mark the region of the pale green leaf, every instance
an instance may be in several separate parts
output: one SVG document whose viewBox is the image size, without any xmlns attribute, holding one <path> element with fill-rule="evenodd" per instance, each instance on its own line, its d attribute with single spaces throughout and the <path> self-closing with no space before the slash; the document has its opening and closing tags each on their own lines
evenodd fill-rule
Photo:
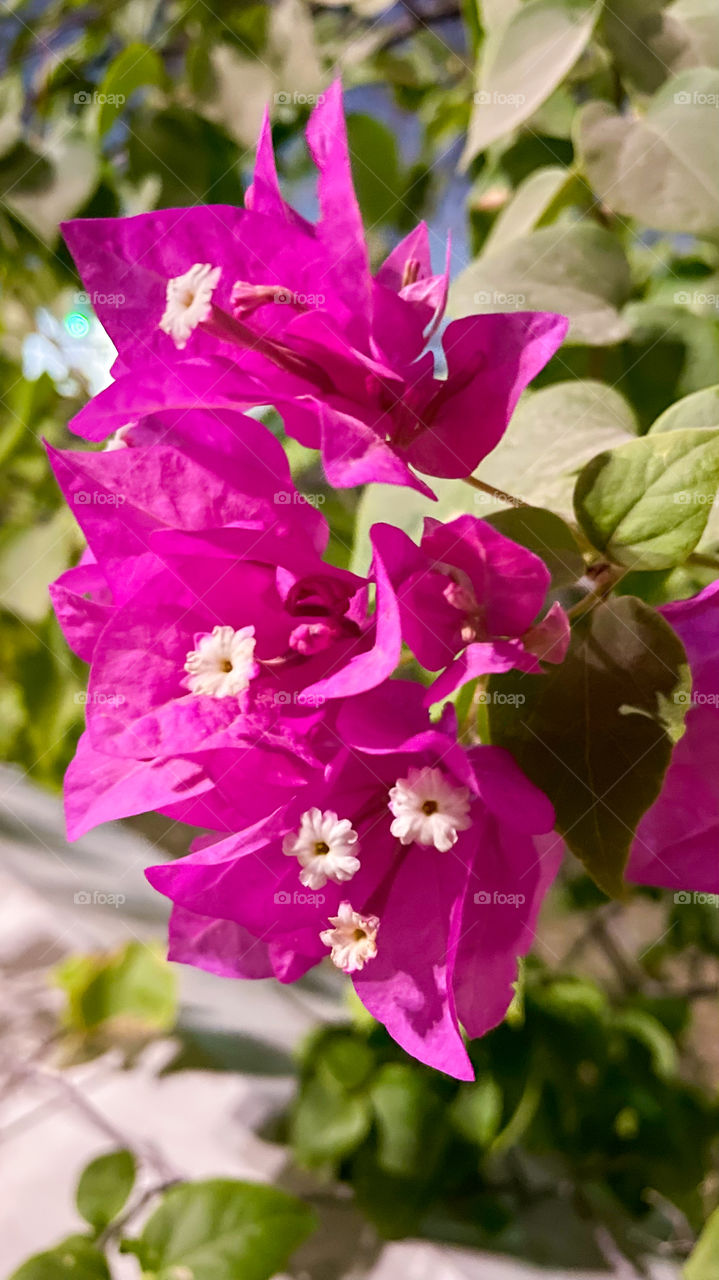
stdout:
<svg viewBox="0 0 719 1280">
<path fill-rule="evenodd" d="M 463 160 L 467 164 L 490 144 L 527 120 L 560 83 L 579 57 L 588 42 L 601 5 L 601 0 L 528 0 L 517 9 L 510 9 L 502 25 L 491 26 L 481 55 L 472 115 Z"/>
<path fill-rule="evenodd" d="M 582 166 L 597 195 L 617 214 L 632 217 L 653 228 L 712 235 L 719 229 L 719 71 L 702 68 L 686 71 L 668 81 L 651 100 L 644 116 L 621 114 L 605 102 L 589 102 L 578 118 L 576 140 Z"/>
<path fill-rule="evenodd" d="M 522 310 L 548 310 L 567 315 L 571 322 L 568 341 L 593 345 L 615 344 L 625 338 L 629 328 L 619 312 L 630 295 L 631 283 L 627 259 L 617 239 L 603 228 L 585 223 L 540 228 L 508 242 L 474 260 L 457 278 L 450 292 L 450 309 L 456 317 L 478 312 L 504 312 Z"/>
<path fill-rule="evenodd" d="M 686 429 L 644 437 L 597 456 L 582 471 L 575 490 L 575 515 L 590 541 L 614 562 L 633 569 L 665 569 L 681 563 L 699 543 L 719 486 L 719 430 Z"/>
</svg>

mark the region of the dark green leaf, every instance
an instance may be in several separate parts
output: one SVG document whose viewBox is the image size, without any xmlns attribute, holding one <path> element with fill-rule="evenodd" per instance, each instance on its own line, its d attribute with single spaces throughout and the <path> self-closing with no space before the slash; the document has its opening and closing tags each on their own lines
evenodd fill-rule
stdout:
<svg viewBox="0 0 719 1280">
<path fill-rule="evenodd" d="M 631 596 L 600 603 L 574 623 L 571 647 L 565 662 L 541 677 L 515 673 L 491 679 L 490 689 L 515 694 L 521 701 L 491 699 L 490 710 L 492 741 L 509 749 L 523 770 L 555 804 L 558 830 L 602 889 L 610 895 L 622 894 L 624 868 L 639 819 L 658 796 L 677 732 L 674 716 L 685 712 L 688 704 L 686 656 L 678 637 L 659 614 Z"/>
</svg>

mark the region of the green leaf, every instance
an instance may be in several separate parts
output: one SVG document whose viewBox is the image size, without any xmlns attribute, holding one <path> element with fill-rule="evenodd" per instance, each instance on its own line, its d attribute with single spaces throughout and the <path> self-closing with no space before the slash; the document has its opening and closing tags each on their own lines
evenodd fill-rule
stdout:
<svg viewBox="0 0 719 1280">
<path fill-rule="evenodd" d="M 482 53 L 476 86 L 475 101 L 463 160 L 467 164 L 490 144 L 528 119 L 560 83 L 577 60 L 588 42 L 601 5 L 601 0 L 528 0 L 517 9 L 510 11 L 504 23 L 491 28 Z"/>
<path fill-rule="evenodd" d="M 455 1125 L 466 1138 L 484 1148 L 489 1146 L 500 1129 L 503 1111 L 503 1096 L 501 1088 L 493 1076 L 485 1073 L 479 1077 L 475 1083 L 459 1091 L 452 1106 L 451 1116 Z"/>
<path fill-rule="evenodd" d="M 716 1209 L 709 1217 L 696 1245 L 683 1270 L 684 1280 L 715 1280 L 719 1270 L 719 1209 Z"/>
<path fill-rule="evenodd" d="M 716 105 L 719 100 L 719 71 L 704 69 L 686 71 L 668 81 L 653 98 L 642 118 L 619 113 L 606 103 L 590 102 L 580 113 L 577 124 L 577 145 L 583 169 L 598 196 L 616 213 L 635 218 L 652 228 L 711 235 L 719 231 L 719 132 Z"/>
<path fill-rule="evenodd" d="M 633 597 L 622 597 L 599 603 L 575 621 L 569 653 L 563 663 L 540 677 L 516 673 L 491 678 L 489 689 L 515 696 L 488 704 L 492 741 L 507 748 L 527 775 L 550 797 L 557 811 L 557 830 L 597 883 L 609 895 L 622 894 L 624 868 L 639 819 L 658 796 L 670 759 L 676 730 L 666 725 L 666 705 L 675 703 L 680 714 L 688 709 L 686 652 L 674 631 L 658 613 Z"/>
<path fill-rule="evenodd" d="M 536 507 L 511 507 L 490 515 L 487 520 L 504 535 L 535 553 L 544 561 L 552 576 L 552 587 L 556 589 L 575 584 L 584 572 L 584 560 L 575 536 L 565 522 L 551 511 Z"/>
<path fill-rule="evenodd" d="M 579 202 L 586 193 L 591 197 L 578 175 L 571 170 L 560 166 L 549 166 L 535 170 L 518 186 L 511 199 L 498 215 L 484 243 L 482 251 L 484 255 L 497 251 L 546 223 L 551 223 L 561 209 L 575 201 Z"/>
<path fill-rule="evenodd" d="M 106 1040 L 137 1041 L 172 1029 L 176 1018 L 176 981 L 172 968 L 165 960 L 160 950 L 142 943 L 133 942 L 115 952 L 71 957 L 62 963 L 56 971 L 56 980 L 66 993 L 65 1025 L 71 1032 L 100 1035 Z"/>
<path fill-rule="evenodd" d="M 678 1050 L 674 1040 L 662 1023 L 645 1010 L 633 1008 L 620 1011 L 616 1016 L 614 1025 L 627 1035 L 643 1044 L 650 1056 L 653 1071 L 661 1079 L 669 1080 L 676 1076 L 679 1062 Z"/>
<path fill-rule="evenodd" d="M 665 0 L 607 0 L 599 26 L 599 33 L 609 49 L 619 77 L 641 93 L 649 94 L 657 90 L 679 65 L 685 65 L 687 33 Z"/>
<path fill-rule="evenodd" d="M 719 430 L 685 429 L 644 437 L 601 454 L 588 463 L 578 478 L 575 493 L 575 514 L 590 541 L 616 563 L 634 569 L 655 570 L 674 566 L 684 561 L 701 539 L 719 484 Z"/>
<path fill-rule="evenodd" d="M 125 1205 L 134 1185 L 136 1173 L 135 1158 L 130 1150 L 117 1150 L 96 1158 L 83 1170 L 77 1187 L 76 1198 L 77 1207 L 82 1217 L 99 1233 L 115 1218 Z"/>
<path fill-rule="evenodd" d="M 377 1160 L 384 1173 L 407 1178 L 427 1177 L 438 1156 L 443 1137 L 443 1107 L 438 1097 L 430 1090 L 426 1078 L 419 1074 L 414 1066 L 403 1064 L 387 1064 L 379 1072 L 369 1094 L 374 1110 L 378 1139 Z"/>
<path fill-rule="evenodd" d="M 559 225 L 533 231 L 479 257 L 460 273 L 450 291 L 450 307 L 454 315 L 463 316 L 478 312 L 504 312 L 520 310 L 549 310 L 567 315 L 571 323 L 568 341 L 593 345 L 614 344 L 626 337 L 629 328 L 619 312 L 630 295 L 631 281 L 627 259 L 616 237 L 603 228 L 585 222 L 569 226 Z"/>
<path fill-rule="evenodd" d="M 304 1164 L 313 1165 L 340 1159 L 356 1149 L 366 1137 L 371 1123 L 371 1109 L 366 1096 L 349 1094 L 325 1078 L 318 1077 L 309 1080 L 302 1090 L 294 1111 L 291 1129 L 291 1141 L 299 1160 Z"/>
<path fill-rule="evenodd" d="M 651 434 L 688 428 L 719 428 L 719 385 L 715 385 L 697 391 L 680 399 L 661 414 L 650 428 Z"/>
<path fill-rule="evenodd" d="M 98 131 L 101 137 L 107 133 L 123 110 L 126 102 L 139 88 L 152 85 L 158 86 L 163 84 L 165 77 L 164 68 L 159 54 L 149 45 L 137 42 L 130 45 L 114 58 L 107 69 L 99 91 Z"/>
<path fill-rule="evenodd" d="M 77 1235 L 68 1238 L 53 1249 L 33 1256 L 12 1273 L 8 1280 L 110 1280 L 110 1274 L 104 1255 L 89 1241 Z"/>
<path fill-rule="evenodd" d="M 365 223 L 370 227 L 397 216 L 402 194 L 402 180 L 396 136 L 384 123 L 370 115 L 353 113 L 347 116 L 347 130 L 353 177 L 359 203 Z"/>
<path fill-rule="evenodd" d="M 145 1226 L 139 1239 L 123 1242 L 123 1251 L 134 1253 L 139 1259 L 144 1273 L 154 1280 L 227 1280 L 267 1280 L 283 1269 L 290 1255 L 315 1228 L 313 1211 L 296 1199 L 274 1188 L 226 1179 L 215 1179 L 181 1185 L 170 1189 Z"/>
</svg>

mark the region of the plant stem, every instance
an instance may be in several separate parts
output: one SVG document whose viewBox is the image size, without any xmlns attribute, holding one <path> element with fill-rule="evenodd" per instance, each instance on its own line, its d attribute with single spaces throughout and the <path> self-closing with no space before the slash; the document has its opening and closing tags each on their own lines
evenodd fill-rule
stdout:
<svg viewBox="0 0 719 1280">
<path fill-rule="evenodd" d="M 471 475 L 462 478 L 463 483 L 508 505 L 523 508 L 528 508 L 530 504 Z"/>
</svg>

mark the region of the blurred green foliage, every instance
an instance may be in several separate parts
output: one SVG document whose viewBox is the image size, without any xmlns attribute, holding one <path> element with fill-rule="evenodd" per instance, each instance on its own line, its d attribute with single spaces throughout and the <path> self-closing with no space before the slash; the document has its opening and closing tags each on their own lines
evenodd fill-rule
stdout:
<svg viewBox="0 0 719 1280">
<path fill-rule="evenodd" d="M 384 1237 L 421 1236 L 513 1253 L 546 1266 L 600 1266 L 607 1261 L 596 1233 L 603 1226 L 633 1262 L 657 1251 L 682 1257 L 707 1208 L 700 1191 L 718 1147 L 719 1104 L 681 1074 L 680 1060 L 690 1018 L 688 1002 L 677 996 L 636 994 L 612 997 L 595 980 L 550 971 L 534 960 L 526 968 L 521 999 L 501 1026 L 469 1047 L 477 1082 L 461 1085 L 406 1058 L 381 1028 L 359 1010 L 355 1025 L 322 1029 L 303 1050 L 300 1091 L 286 1129 L 298 1160 L 323 1179 L 338 1178 L 351 1186 L 360 1206 Z"/>
</svg>

